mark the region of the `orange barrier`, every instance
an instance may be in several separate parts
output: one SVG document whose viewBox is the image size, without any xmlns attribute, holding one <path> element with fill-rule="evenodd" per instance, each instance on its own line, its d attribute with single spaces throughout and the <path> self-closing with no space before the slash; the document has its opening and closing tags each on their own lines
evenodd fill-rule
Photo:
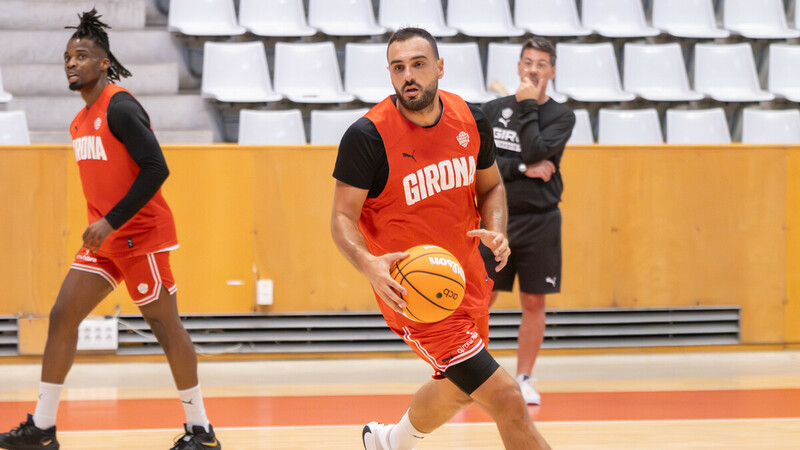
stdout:
<svg viewBox="0 0 800 450">
<path fill-rule="evenodd" d="M 569 147 L 561 164 L 566 186 L 563 205 L 564 257 L 563 292 L 548 299 L 549 308 L 658 307 L 701 305 L 740 305 L 742 309 L 742 343 L 800 343 L 800 308 L 800 151 L 800 147 L 760 146 L 695 147 L 667 146 L 621 148 L 596 145 Z M 181 248 L 172 254 L 180 309 L 184 313 L 335 311 L 377 310 L 366 280 L 339 254 L 330 237 L 329 221 L 334 181 L 331 174 L 336 155 L 335 147 L 247 147 L 217 145 L 209 146 L 164 146 L 171 173 L 163 191 L 175 214 Z M 46 315 L 77 248 L 86 223 L 85 206 L 71 149 L 66 146 L 31 146 L 22 148 L 0 147 L 0 198 L 5 207 L 0 226 L 0 280 L 5 289 L 0 301 L 0 315 Z M 124 313 L 136 311 L 122 288 L 97 308 L 97 314 L 112 314 L 118 304 Z M 274 305 L 262 308 L 255 305 L 255 284 L 258 279 L 274 280 Z M 512 308 L 517 305 L 516 293 L 500 296 L 498 308 Z"/>
</svg>

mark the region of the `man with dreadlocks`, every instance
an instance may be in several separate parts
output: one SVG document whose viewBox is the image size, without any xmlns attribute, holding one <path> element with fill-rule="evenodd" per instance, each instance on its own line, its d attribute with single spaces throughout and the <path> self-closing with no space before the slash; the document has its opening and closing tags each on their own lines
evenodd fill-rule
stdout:
<svg viewBox="0 0 800 450">
<path fill-rule="evenodd" d="M 105 24 L 95 10 L 80 15 L 80 23 L 68 43 L 64 57 L 64 65 L 70 90 L 79 91 L 86 104 L 70 125 L 74 150 L 88 207 L 89 224 L 82 236 L 83 244 L 64 280 L 50 315 L 48 336 L 43 358 L 40 388 L 35 412 L 16 428 L 0 435 L 0 449 L 58 449 L 55 422 L 63 382 L 74 361 L 80 322 L 124 279 L 129 293 L 164 350 L 186 413 L 185 433 L 175 442 L 174 449 L 222 448 L 206 416 L 197 375 L 197 359 L 193 345 L 178 316 L 175 294 L 177 289 L 169 264 L 169 251 L 178 247 L 173 216 L 159 189 L 169 173 L 163 154 L 151 128 L 148 114 L 130 93 L 112 82 L 131 75 L 111 53 Z"/>
</svg>

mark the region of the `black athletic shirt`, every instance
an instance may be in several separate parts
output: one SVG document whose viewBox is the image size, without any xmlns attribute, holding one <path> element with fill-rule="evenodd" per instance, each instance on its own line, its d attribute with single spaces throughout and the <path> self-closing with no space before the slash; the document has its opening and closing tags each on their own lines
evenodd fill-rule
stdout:
<svg viewBox="0 0 800 450">
<path fill-rule="evenodd" d="M 497 163 L 505 183 L 509 214 L 540 213 L 556 209 L 564 189 L 560 171 L 560 161 L 566 144 L 571 134 L 575 121 L 574 113 L 567 107 L 551 99 L 539 106 L 535 100 L 516 101 L 514 94 L 486 103 L 482 108 L 492 127 L 495 144 L 497 148 Z M 533 164 L 548 158 L 556 166 L 556 171 L 546 183 L 541 179 L 533 179 L 526 176 L 519 169 L 520 163 Z"/>
<path fill-rule="evenodd" d="M 352 124 L 344 134 L 339 146 L 339 151 L 332 177 L 349 185 L 359 188 L 369 190 L 368 198 L 377 198 L 385 187 L 389 173 L 389 166 L 384 144 L 380 134 L 374 124 L 367 117 L 362 117 Z M 480 139 L 480 148 L 476 165 L 478 170 L 490 168 L 495 160 L 492 142 L 492 130 L 488 120 L 480 108 L 468 103 L 478 128 Z M 396 97 L 392 96 L 393 100 L 396 104 Z"/>
<path fill-rule="evenodd" d="M 107 109 L 107 122 L 111 132 L 126 148 L 131 157 L 141 169 L 126 195 L 106 214 L 105 218 L 114 229 L 118 229 L 141 209 L 156 193 L 170 173 L 159 144 L 151 128 L 149 117 L 137 100 L 129 92 L 117 92 L 110 100 Z"/>
</svg>

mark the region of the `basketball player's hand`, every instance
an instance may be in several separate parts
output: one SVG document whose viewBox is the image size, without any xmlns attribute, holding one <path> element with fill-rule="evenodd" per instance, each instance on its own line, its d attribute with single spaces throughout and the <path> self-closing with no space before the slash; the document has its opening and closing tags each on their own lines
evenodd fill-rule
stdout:
<svg viewBox="0 0 800 450">
<path fill-rule="evenodd" d="M 471 237 L 476 237 L 480 238 L 481 242 L 492 251 L 495 256 L 495 260 L 499 263 L 495 269 L 497 273 L 507 264 L 507 260 L 510 254 L 510 250 L 507 237 L 502 233 L 481 229 L 467 231 L 467 235 Z"/>
<path fill-rule="evenodd" d="M 402 314 L 402 309 L 408 304 L 399 295 L 407 295 L 407 290 L 391 277 L 390 273 L 392 262 L 408 257 L 408 253 L 398 252 L 373 257 L 368 263 L 363 266 L 364 273 L 370 282 L 375 291 L 385 303 L 395 311 Z"/>
<path fill-rule="evenodd" d="M 552 174 L 555 173 L 555 165 L 549 160 L 544 160 L 532 165 L 528 165 L 528 169 L 525 173 L 526 176 L 530 178 L 539 178 L 546 182 L 550 180 Z"/>
<path fill-rule="evenodd" d="M 83 241 L 83 247 L 93 252 L 97 251 L 103 242 L 114 230 L 105 218 L 101 218 L 88 226 L 82 235 Z"/>
</svg>

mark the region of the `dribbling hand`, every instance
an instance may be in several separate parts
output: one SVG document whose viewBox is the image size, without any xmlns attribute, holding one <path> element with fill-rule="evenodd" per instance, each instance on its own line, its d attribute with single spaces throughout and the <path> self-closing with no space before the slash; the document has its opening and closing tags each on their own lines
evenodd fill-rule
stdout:
<svg viewBox="0 0 800 450">
<path fill-rule="evenodd" d="M 511 252 L 509 246 L 508 238 L 502 233 L 481 229 L 467 231 L 467 236 L 480 238 L 481 242 L 492 251 L 495 256 L 495 260 L 500 263 L 496 266 L 495 271 L 499 272 L 507 263 L 508 258 Z"/>
<path fill-rule="evenodd" d="M 372 257 L 369 262 L 362 267 L 363 272 L 370 282 L 374 290 L 385 303 L 395 311 L 402 314 L 403 309 L 407 304 L 399 295 L 407 295 L 407 290 L 391 277 L 390 272 L 391 266 L 394 261 L 409 257 L 408 253 L 396 252 Z"/>
</svg>

